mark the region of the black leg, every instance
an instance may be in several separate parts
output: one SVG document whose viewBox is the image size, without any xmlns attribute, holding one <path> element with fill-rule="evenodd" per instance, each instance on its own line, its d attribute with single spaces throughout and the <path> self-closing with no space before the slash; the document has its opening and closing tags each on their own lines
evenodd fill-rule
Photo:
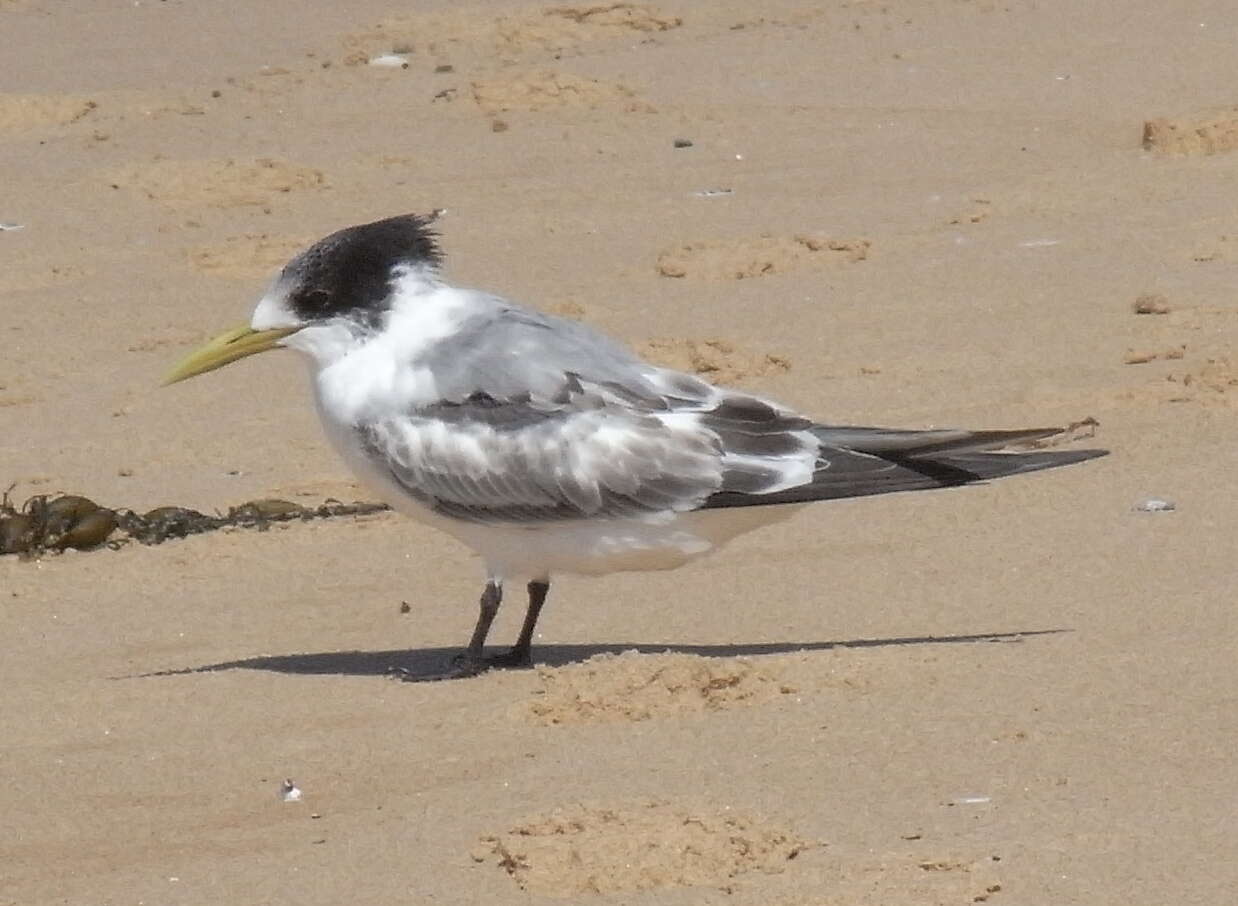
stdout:
<svg viewBox="0 0 1238 906">
<path fill-rule="evenodd" d="M 479 615 L 471 638 L 466 649 L 452 659 L 451 665 L 441 672 L 427 673 L 414 673 L 401 669 L 392 670 L 393 675 L 407 682 L 423 682 L 462 678 L 477 675 L 486 671 L 491 666 L 484 653 L 484 645 L 502 600 L 502 588 L 501 581 L 493 579 L 487 582 L 479 602 Z"/>
<path fill-rule="evenodd" d="M 531 663 L 531 648 L 535 627 L 549 590 L 549 580 L 536 580 L 528 584 L 529 602 L 522 628 L 516 643 L 510 650 L 502 654 L 488 655 L 484 653 L 485 643 L 502 600 L 502 586 L 500 581 L 492 580 L 487 583 L 479 601 L 479 616 L 467 648 L 453 659 L 451 666 L 445 672 L 429 674 L 415 674 L 400 672 L 400 678 L 409 681 L 429 681 L 461 678 L 478 675 L 491 669 L 528 667 Z"/>
<path fill-rule="evenodd" d="M 531 646 L 536 624 L 549 590 L 549 580 L 543 579 L 528 583 L 529 602 L 521 632 L 515 645 L 509 653 L 514 665 L 526 666 L 531 664 Z"/>
<path fill-rule="evenodd" d="M 501 583 L 495 580 L 489 580 L 486 585 L 479 602 L 479 615 L 471 639 L 465 652 L 465 656 L 471 660 L 480 661 L 484 658 L 484 645 L 502 600 L 502 588 Z"/>
<path fill-rule="evenodd" d="M 460 678 L 478 675 L 489 669 L 492 665 L 484 653 L 485 643 L 502 600 L 502 586 L 499 580 L 492 579 L 487 582 L 479 601 L 479 615 L 469 643 L 466 649 L 454 658 L 450 669 L 446 675 L 440 678 Z"/>
<path fill-rule="evenodd" d="M 531 666 L 531 645 L 537 621 L 549 590 L 549 582 L 545 579 L 528 583 L 529 604 L 517 643 L 507 652 L 488 656 L 483 654 L 479 642 L 479 634 L 483 643 L 493 617 L 493 611 L 483 630 L 482 623 L 485 614 L 486 598 L 483 594 L 483 615 L 480 619 L 472 641 L 464 657 L 467 662 L 478 667 L 475 672 L 479 673 L 489 669 L 522 668 Z M 498 605 L 496 600 L 494 607 L 495 612 Z"/>
</svg>

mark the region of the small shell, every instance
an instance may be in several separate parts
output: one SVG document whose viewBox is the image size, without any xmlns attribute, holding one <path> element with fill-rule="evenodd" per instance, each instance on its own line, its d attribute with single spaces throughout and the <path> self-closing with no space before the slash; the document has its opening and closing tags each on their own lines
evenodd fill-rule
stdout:
<svg viewBox="0 0 1238 906">
<path fill-rule="evenodd" d="M 368 60 L 368 65 L 378 67 L 408 69 L 410 64 L 405 54 L 389 53 L 373 57 Z"/>
<path fill-rule="evenodd" d="M 302 791 L 294 784 L 293 780 L 289 778 L 284 780 L 280 787 L 279 795 L 283 802 L 293 802 L 300 801 L 302 797 Z"/>
</svg>

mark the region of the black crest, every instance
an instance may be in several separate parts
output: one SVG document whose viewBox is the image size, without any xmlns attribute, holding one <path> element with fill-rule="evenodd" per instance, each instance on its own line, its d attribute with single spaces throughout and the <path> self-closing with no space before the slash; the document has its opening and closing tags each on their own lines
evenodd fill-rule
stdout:
<svg viewBox="0 0 1238 906">
<path fill-rule="evenodd" d="M 371 321 L 381 316 L 395 267 L 436 266 L 442 261 L 435 234 L 429 227 L 432 218 L 409 214 L 343 229 L 326 237 L 295 258 L 284 268 L 283 277 L 288 287 L 288 305 L 297 316 L 305 320 L 314 320 L 338 316 L 349 316 Z"/>
</svg>

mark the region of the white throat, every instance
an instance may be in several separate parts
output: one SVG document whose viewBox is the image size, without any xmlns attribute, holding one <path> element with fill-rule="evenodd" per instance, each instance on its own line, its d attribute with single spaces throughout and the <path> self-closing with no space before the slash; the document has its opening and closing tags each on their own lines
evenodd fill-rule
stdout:
<svg viewBox="0 0 1238 906">
<path fill-rule="evenodd" d="M 426 355 L 440 343 L 453 335 L 477 306 L 478 294 L 444 285 L 428 268 L 398 269 L 392 283 L 388 310 L 380 328 L 370 329 L 343 318 L 312 324 L 285 339 L 283 344 L 302 353 L 310 360 L 317 400 L 324 417 L 345 424 L 356 424 L 381 414 L 400 412 L 439 401 L 438 388 L 431 372 L 424 364 Z M 265 314 L 266 298 L 255 313 L 253 326 L 259 327 L 259 316 Z"/>
</svg>

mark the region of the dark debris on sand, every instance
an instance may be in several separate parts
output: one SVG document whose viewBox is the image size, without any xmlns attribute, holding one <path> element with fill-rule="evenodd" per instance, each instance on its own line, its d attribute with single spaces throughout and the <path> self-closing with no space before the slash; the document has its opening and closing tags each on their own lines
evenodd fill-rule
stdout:
<svg viewBox="0 0 1238 906">
<path fill-rule="evenodd" d="M 274 523 L 367 515 L 388 510 L 385 504 L 357 502 L 349 504 L 331 499 L 316 507 L 306 507 L 286 500 L 270 499 L 253 500 L 231 508 L 225 514 L 209 515 L 187 508 L 175 506 L 159 507 L 140 514 L 130 509 L 103 507 L 86 497 L 75 495 L 35 495 L 19 507 L 13 506 L 6 491 L 0 501 L 0 555 L 15 554 L 27 557 L 69 549 L 87 550 L 105 546 L 114 549 L 130 542 L 152 545 L 173 539 L 229 528 L 267 529 Z"/>
</svg>

